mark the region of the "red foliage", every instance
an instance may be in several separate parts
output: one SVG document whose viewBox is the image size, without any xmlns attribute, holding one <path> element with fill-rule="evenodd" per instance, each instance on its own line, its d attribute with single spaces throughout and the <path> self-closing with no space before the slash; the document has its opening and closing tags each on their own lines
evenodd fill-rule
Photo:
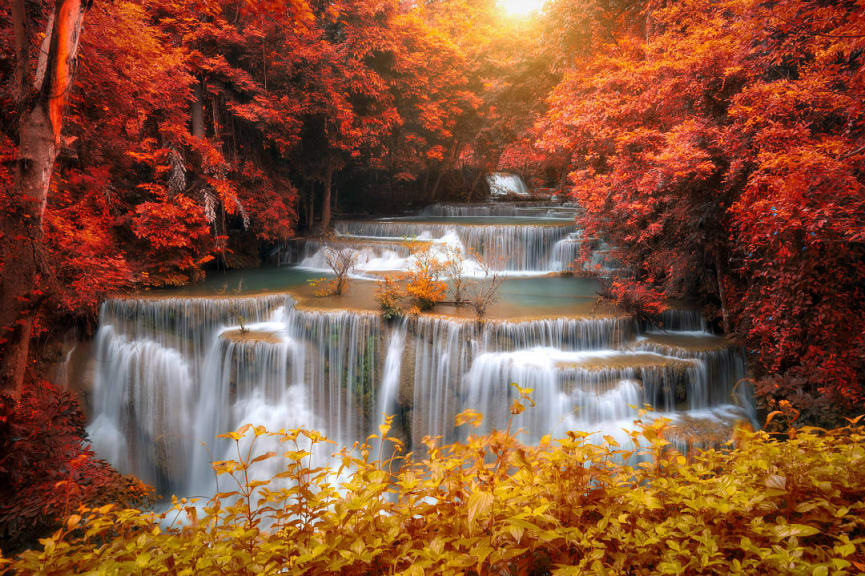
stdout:
<svg viewBox="0 0 865 576">
<path fill-rule="evenodd" d="M 99 505 L 110 502 L 131 506 L 144 504 L 152 498 L 152 490 L 133 478 L 121 476 L 105 462 L 94 457 L 92 450 L 85 445 L 84 419 L 75 394 L 59 389 L 47 382 L 28 383 L 17 400 L 0 395 L 0 539 L 3 543 L 3 552 L 8 554 L 57 528 L 62 520 L 81 505 Z"/>
<path fill-rule="evenodd" d="M 619 248 L 618 258 L 634 272 L 631 282 L 661 291 L 667 297 L 713 304 L 719 323 L 723 315 L 743 341 L 762 374 L 794 372 L 798 382 L 804 377 L 814 389 L 852 404 L 865 398 L 865 188 L 865 15 L 855 5 L 787 0 L 769 3 L 754 0 L 690 1 L 633 5 L 628 12 L 609 6 L 607 12 L 589 3 L 583 12 L 613 33 L 590 38 L 550 97 L 551 109 L 539 126 L 541 143 L 550 153 L 571 150 L 574 196 L 587 210 L 587 227 Z"/>
</svg>

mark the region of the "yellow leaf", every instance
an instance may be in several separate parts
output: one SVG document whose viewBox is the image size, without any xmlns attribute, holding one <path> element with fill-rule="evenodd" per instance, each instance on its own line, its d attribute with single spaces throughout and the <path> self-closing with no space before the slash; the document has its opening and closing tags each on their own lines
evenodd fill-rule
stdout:
<svg viewBox="0 0 865 576">
<path fill-rule="evenodd" d="M 135 563 L 137 567 L 142 569 L 146 567 L 150 561 L 151 557 L 149 553 L 145 552 L 140 554 L 136 558 Z"/>
<path fill-rule="evenodd" d="M 524 533 L 524 529 L 520 526 L 508 525 L 508 531 L 514 539 L 517 544 L 519 544 Z"/>
<path fill-rule="evenodd" d="M 270 451 L 266 453 L 258 456 L 251 461 L 251 463 L 254 463 L 262 461 L 273 457 L 277 455 L 275 452 Z"/>
<path fill-rule="evenodd" d="M 468 500 L 467 519 L 470 526 L 476 518 L 485 514 L 490 510 L 493 502 L 493 496 L 490 492 L 478 491 L 472 494 Z"/>
<path fill-rule="evenodd" d="M 766 487 L 771 489 L 784 490 L 786 489 L 786 477 L 775 474 L 772 474 L 766 479 L 765 484 Z"/>
<path fill-rule="evenodd" d="M 467 409 L 456 415 L 456 426 L 460 426 L 467 423 L 471 424 L 475 429 L 481 425 L 483 418 L 482 414 L 472 409 Z"/>
<path fill-rule="evenodd" d="M 784 524 L 782 525 L 777 525 L 773 527 L 773 531 L 778 538 L 785 538 L 795 536 L 808 536 L 816 534 L 820 532 L 818 528 L 811 526 L 800 524 Z"/>
</svg>

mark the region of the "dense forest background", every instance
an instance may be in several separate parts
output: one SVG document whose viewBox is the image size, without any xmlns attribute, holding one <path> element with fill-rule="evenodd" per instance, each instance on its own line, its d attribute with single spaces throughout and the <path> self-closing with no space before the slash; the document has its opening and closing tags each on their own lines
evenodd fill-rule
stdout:
<svg viewBox="0 0 865 576">
<path fill-rule="evenodd" d="M 22 121 L 35 100 L 16 92 L 20 55 L 12 9 L 25 9 L 24 49 L 34 76 L 57 2 L 17 1 L 0 7 L 0 212 L 3 216 L 0 299 L 5 303 L 0 346 L 5 357 L 24 324 L 35 348 L 26 367 L 28 380 L 37 380 L 56 340 L 71 328 L 92 330 L 98 304 L 106 295 L 127 289 L 192 282 L 215 268 L 255 266 L 282 240 L 327 229 L 333 211 L 381 213 L 443 200 L 477 201 L 485 198 L 485 174 L 495 170 L 517 171 L 534 186 L 558 190 L 583 206 L 586 230 L 612 244 L 626 269 L 608 288 L 621 305 L 652 314 L 672 301 L 695 305 L 742 344 L 749 357 L 765 410 L 787 399 L 813 421 L 830 422 L 863 407 L 865 370 L 865 4 L 860 0 L 601 0 L 553 1 L 531 19 L 509 19 L 492 0 L 367 1 L 363 0 L 110 0 L 82 4 L 84 20 L 46 205 L 31 239 L 36 272 L 23 293 L 13 292 L 13 267 L 24 241 L 14 227 L 22 220 L 19 150 Z"/>
</svg>

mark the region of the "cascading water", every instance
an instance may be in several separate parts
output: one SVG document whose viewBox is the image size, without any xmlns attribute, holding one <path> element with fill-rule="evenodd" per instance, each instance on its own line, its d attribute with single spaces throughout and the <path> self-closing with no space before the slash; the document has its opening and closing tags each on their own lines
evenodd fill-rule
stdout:
<svg viewBox="0 0 865 576">
<path fill-rule="evenodd" d="M 496 203 L 458 205 L 450 204 L 436 204 L 428 206 L 421 211 L 421 216 L 440 217 L 537 217 L 576 219 L 577 209 L 573 206 L 566 206 L 559 204 L 523 202 L 517 203 L 496 202 Z"/>
<path fill-rule="evenodd" d="M 608 274 L 619 268 L 618 264 L 611 258 L 609 246 L 605 242 L 595 239 L 585 239 L 583 230 L 577 230 L 566 237 L 556 242 L 553 246 L 550 267 L 556 271 L 575 271 L 582 262 L 581 268 L 586 271 Z M 582 261 L 584 245 L 588 248 L 589 257 L 586 261 Z"/>
<path fill-rule="evenodd" d="M 349 445 L 355 440 L 364 438 L 375 417 L 373 413 L 377 393 L 382 333 L 380 317 L 376 314 L 347 311 L 305 311 L 293 309 L 288 313 L 286 321 L 288 332 L 296 341 L 305 342 L 303 355 L 304 377 L 313 410 L 326 424 L 323 430 L 335 441 Z"/>
<path fill-rule="evenodd" d="M 393 413 L 396 404 L 395 397 L 399 389 L 400 377 L 405 341 L 406 324 L 402 322 L 398 328 L 392 333 L 385 360 L 385 367 L 379 394 L 378 412 L 383 422 L 386 416 Z"/>
<path fill-rule="evenodd" d="M 216 438 L 219 434 L 236 429 L 245 424 L 260 425 L 275 430 L 301 427 L 316 428 L 323 424 L 312 412 L 304 385 L 302 347 L 286 334 L 283 309 L 278 309 L 270 321 L 250 325 L 244 330 L 226 329 L 218 335 L 205 359 L 202 382 L 203 388 L 197 403 L 192 438 L 209 443 L 209 448 L 193 450 L 185 491 L 191 494 L 206 494 L 212 492 L 210 483 L 214 478 L 208 462 L 213 458 L 221 460 L 236 457 L 231 452 L 233 445 L 230 441 Z"/>
<path fill-rule="evenodd" d="M 96 451 L 125 471 L 134 474 L 162 489 L 183 486 L 187 457 L 199 448 L 188 427 L 200 412 L 202 380 L 205 356 L 223 326 L 237 323 L 240 317 L 249 322 L 260 322 L 286 303 L 286 296 L 268 296 L 257 298 L 200 299 L 196 300 L 174 298 L 149 300 L 141 299 L 113 300 L 103 304 L 100 313 L 100 327 L 95 339 L 95 368 L 93 386 L 93 411 L 95 418 L 88 429 Z"/>
<path fill-rule="evenodd" d="M 635 418 L 636 408 L 646 403 L 675 420 L 726 422 L 749 414 L 748 389 L 737 384 L 746 373 L 742 352 L 711 332 L 697 312 L 667 311 L 654 326 L 621 316 L 572 316 L 568 309 L 523 319 L 492 319 L 482 323 L 459 317 L 422 315 L 388 323 L 375 311 L 298 308 L 292 296 L 261 295 L 230 298 L 174 298 L 113 300 L 103 304 L 95 345 L 90 434 L 96 451 L 124 471 L 135 473 L 164 492 L 203 496 L 215 490 L 209 461 L 230 457 L 230 443 L 215 436 L 249 422 L 277 430 L 303 426 L 320 430 L 341 445 L 350 446 L 376 432 L 384 413 L 395 415 L 393 433 L 407 440 L 409 450 L 421 450 L 424 436 L 441 436 L 445 443 L 462 437 L 453 420 L 460 411 L 471 408 L 485 414 L 482 431 L 507 425 L 510 403 L 519 395 L 512 383 L 532 389 L 535 405 L 514 419 L 513 426 L 525 429 L 524 442 L 575 429 L 613 434 Z M 442 224 L 393 220 L 337 223 L 338 242 L 368 250 L 367 264 L 374 268 L 376 258 L 408 259 L 401 236 L 421 236 L 424 241 L 506 256 L 509 270 L 552 269 L 575 253 L 564 244 L 584 241 L 570 224 Z M 303 260 L 319 257 L 323 246 L 310 243 Z"/>
<path fill-rule="evenodd" d="M 549 272 L 553 249 L 557 242 L 568 235 L 575 228 L 570 221 L 549 223 L 492 225 L 431 223 L 395 221 L 346 221 L 335 223 L 336 232 L 344 237 L 371 240 L 389 238 L 393 240 L 414 239 L 454 245 L 467 256 L 476 255 L 483 258 L 495 268 L 511 272 Z"/>
<path fill-rule="evenodd" d="M 531 193 L 525 183 L 519 175 L 499 172 L 491 174 L 487 177 L 491 196 L 527 196 Z"/>
<path fill-rule="evenodd" d="M 578 267 L 591 272 L 612 273 L 619 265 L 611 258 L 609 246 L 601 240 L 585 237 L 583 231 L 576 229 L 577 208 L 538 203 L 497 203 L 479 205 L 436 205 L 426 208 L 421 217 L 407 217 L 371 220 L 348 220 L 335 223 L 335 236 L 326 242 L 314 239 L 286 245 L 279 258 L 281 264 L 296 264 L 305 269 L 327 271 L 326 249 L 349 249 L 356 252 L 355 272 L 360 275 L 370 273 L 409 270 L 412 262 L 408 240 L 421 242 L 440 252 L 447 248 L 463 256 L 467 275 L 478 269 L 476 258 L 507 275 L 525 275 L 575 271 Z"/>
</svg>

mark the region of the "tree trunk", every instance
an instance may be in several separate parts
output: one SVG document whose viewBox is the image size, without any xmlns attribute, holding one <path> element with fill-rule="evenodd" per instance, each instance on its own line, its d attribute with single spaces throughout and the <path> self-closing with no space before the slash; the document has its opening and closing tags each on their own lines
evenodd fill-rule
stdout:
<svg viewBox="0 0 865 576">
<path fill-rule="evenodd" d="M 473 179 L 472 184 L 467 196 L 466 201 L 470 202 L 475 200 L 475 193 L 479 184 L 484 174 L 482 167 L 477 167 L 477 171 Z"/>
<path fill-rule="evenodd" d="M 331 214 L 331 203 L 332 185 L 333 167 L 332 163 L 329 163 L 326 169 L 323 186 L 322 214 L 321 221 L 321 228 L 322 232 L 327 232 L 330 226 Z"/>
<path fill-rule="evenodd" d="M 194 92 L 195 97 L 192 103 L 191 110 L 192 135 L 199 138 L 204 138 L 205 136 L 203 105 L 204 99 L 204 89 L 203 82 L 199 80 L 195 87 Z"/>
<path fill-rule="evenodd" d="M 308 227 L 309 233 L 313 233 L 314 228 L 315 224 L 315 185 L 313 184 L 310 188 L 309 196 L 308 201 Z"/>
<path fill-rule="evenodd" d="M 729 335 L 731 330 L 729 315 L 726 303 L 726 297 L 722 269 L 722 260 L 720 250 L 716 248 L 715 253 L 715 267 L 717 284 L 720 302 L 721 302 L 722 320 L 724 333 Z"/>
<path fill-rule="evenodd" d="M 444 169 L 442 167 L 438 172 L 428 197 L 429 201 L 433 202 L 436 201 L 436 197 L 438 190 L 440 184 L 444 173 Z"/>
<path fill-rule="evenodd" d="M 85 9 L 80 0 L 56 0 L 53 13 L 48 22 L 32 88 L 28 84 L 29 57 L 25 0 L 15 0 L 13 4 L 16 56 L 16 95 L 18 107 L 19 137 L 13 204 L 3 219 L 0 258 L 3 267 L 0 282 L 0 390 L 17 394 L 20 390 L 25 374 L 36 306 L 33 291 L 40 270 L 39 255 L 43 216 L 55 161 L 59 151 L 63 113 L 74 74 L 79 39 Z"/>
<path fill-rule="evenodd" d="M 565 188 L 567 184 L 569 173 L 569 169 L 571 162 L 573 158 L 573 155 L 568 154 L 562 170 L 559 182 L 559 195 L 563 196 L 565 192 Z"/>
</svg>

